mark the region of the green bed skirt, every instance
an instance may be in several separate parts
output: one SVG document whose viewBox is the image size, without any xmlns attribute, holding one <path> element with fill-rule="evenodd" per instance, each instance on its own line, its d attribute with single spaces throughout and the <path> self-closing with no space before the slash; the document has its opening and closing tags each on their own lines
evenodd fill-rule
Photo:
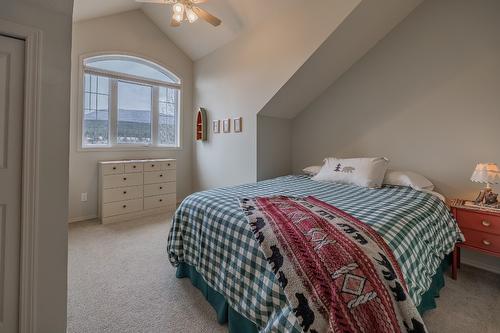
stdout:
<svg viewBox="0 0 500 333">
<path fill-rule="evenodd" d="M 245 333 L 256 333 L 258 330 L 255 324 L 231 308 L 222 294 L 209 287 L 201 275 L 197 272 L 195 268 L 185 263 L 181 263 L 177 268 L 176 275 L 177 278 L 189 278 L 194 286 L 200 290 L 216 312 L 218 321 L 221 325 L 227 323 L 230 332 Z M 428 310 L 436 308 L 435 298 L 439 297 L 439 290 L 444 287 L 444 272 L 449 268 L 451 256 L 447 256 L 442 262 L 433 278 L 431 285 L 428 291 L 422 296 L 422 300 L 420 304 L 417 308 L 421 314 Z"/>
</svg>

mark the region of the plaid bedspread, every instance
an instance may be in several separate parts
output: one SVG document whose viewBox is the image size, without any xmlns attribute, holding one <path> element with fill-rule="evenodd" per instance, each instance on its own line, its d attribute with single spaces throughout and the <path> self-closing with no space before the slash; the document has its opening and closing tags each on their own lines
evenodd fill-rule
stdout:
<svg viewBox="0 0 500 333">
<path fill-rule="evenodd" d="M 421 297 L 429 287 L 433 276 L 444 257 L 453 250 L 454 244 L 463 237 L 457 225 L 442 201 L 432 195 L 404 187 L 385 187 L 381 189 L 372 189 L 313 181 L 307 176 L 286 176 L 257 183 L 217 189 L 196 193 L 186 198 L 175 213 L 168 240 L 168 252 L 171 263 L 185 262 L 195 267 L 209 285 L 225 297 L 232 308 L 256 324 L 262 332 L 302 331 L 299 323 L 280 286 L 258 246 L 243 212 L 240 208 L 238 198 L 260 196 L 282 195 L 293 196 L 312 196 L 331 204 L 369 225 L 381 235 L 393 252 L 407 283 L 409 293 L 416 305 L 420 304 Z"/>
</svg>

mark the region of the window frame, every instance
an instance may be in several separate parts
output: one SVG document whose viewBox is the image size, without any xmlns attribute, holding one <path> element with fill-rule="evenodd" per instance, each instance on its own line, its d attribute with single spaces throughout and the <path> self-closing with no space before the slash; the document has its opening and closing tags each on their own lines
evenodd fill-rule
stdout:
<svg viewBox="0 0 500 333">
<path fill-rule="evenodd" d="M 149 150 L 183 150 L 183 145 L 182 135 L 183 117 L 183 81 L 182 77 L 164 65 L 157 61 L 141 55 L 119 52 L 107 52 L 103 53 L 82 54 L 79 59 L 78 108 L 77 151 L 81 152 L 102 151 L 126 151 Z M 117 101 L 118 94 L 117 89 L 118 81 L 149 86 L 152 88 L 152 140 L 151 144 L 133 144 L 117 143 L 117 120 L 118 112 L 117 107 L 118 99 Z M 109 102 L 109 143 L 105 145 L 84 145 L 84 138 L 83 140 L 84 104 L 85 89 L 84 82 L 85 74 L 99 75 L 108 77 L 110 86 L 108 104 Z M 136 58 L 139 62 L 151 64 L 162 71 L 167 71 L 169 76 L 172 76 L 178 79 L 179 83 L 169 83 L 152 79 L 147 79 L 129 74 L 125 74 L 93 68 L 87 68 L 85 65 L 85 60 L 98 56 L 113 57 Z M 178 89 L 177 130 L 177 145 L 158 145 L 159 109 L 159 89 L 161 87 Z"/>
</svg>

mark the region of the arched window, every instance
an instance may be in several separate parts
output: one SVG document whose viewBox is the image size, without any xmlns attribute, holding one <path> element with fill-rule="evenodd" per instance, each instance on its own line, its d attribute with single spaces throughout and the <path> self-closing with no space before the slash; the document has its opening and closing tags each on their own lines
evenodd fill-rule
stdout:
<svg viewBox="0 0 500 333">
<path fill-rule="evenodd" d="M 180 123 L 180 102 L 181 80 L 171 72 L 155 63 L 138 57 L 119 55 L 101 55 L 83 59 L 83 65 L 84 77 L 82 133 L 82 148 L 129 147 L 133 146 L 142 147 L 179 147 Z"/>
</svg>

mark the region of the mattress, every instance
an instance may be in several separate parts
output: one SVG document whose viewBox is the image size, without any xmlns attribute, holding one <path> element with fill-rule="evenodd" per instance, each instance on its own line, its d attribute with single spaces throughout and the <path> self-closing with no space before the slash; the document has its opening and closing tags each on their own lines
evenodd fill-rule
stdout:
<svg viewBox="0 0 500 333">
<path fill-rule="evenodd" d="M 429 289 L 433 277 L 446 255 L 452 251 L 456 242 L 462 240 L 463 236 L 445 204 L 435 196 L 406 187 L 391 186 L 378 189 L 370 189 L 354 186 L 314 181 L 308 176 L 285 176 L 261 182 L 200 192 L 191 195 L 184 200 L 175 213 L 167 244 L 169 259 L 174 266 L 184 263 L 194 267 L 210 287 L 224 296 L 230 307 L 254 323 L 262 332 L 281 331 L 301 331 L 299 324 L 279 284 L 260 250 L 245 216 L 239 207 L 238 198 L 245 197 L 280 195 L 297 196 L 311 196 L 335 206 L 367 224 L 380 234 L 393 252 L 400 266 L 411 296 L 416 306 L 420 304 L 423 294 Z"/>
</svg>

